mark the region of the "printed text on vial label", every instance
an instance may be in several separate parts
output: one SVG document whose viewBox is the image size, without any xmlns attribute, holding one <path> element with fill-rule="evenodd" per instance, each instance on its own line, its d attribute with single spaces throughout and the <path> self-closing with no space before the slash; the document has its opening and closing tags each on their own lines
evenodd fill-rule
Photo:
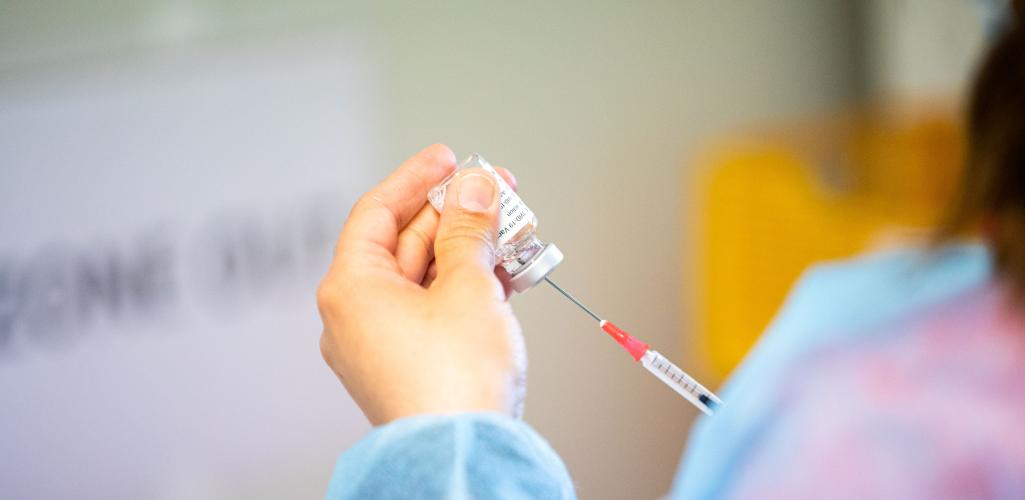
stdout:
<svg viewBox="0 0 1025 500">
<path fill-rule="evenodd" d="M 500 190 L 499 194 L 500 202 L 500 227 L 498 233 L 498 241 L 499 245 L 507 243 L 511 238 L 517 234 L 518 230 L 523 224 L 528 223 L 533 219 L 533 213 L 512 190 L 508 187 L 504 181 L 499 180 Z"/>
</svg>

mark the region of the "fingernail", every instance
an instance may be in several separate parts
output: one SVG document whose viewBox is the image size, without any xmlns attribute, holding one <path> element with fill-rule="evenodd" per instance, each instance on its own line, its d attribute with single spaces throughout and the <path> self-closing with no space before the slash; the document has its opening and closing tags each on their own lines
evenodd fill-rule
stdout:
<svg viewBox="0 0 1025 500">
<path fill-rule="evenodd" d="M 458 201 L 460 206 L 467 210 L 477 212 L 485 212 L 491 205 L 494 197 L 495 187 L 495 181 L 485 174 L 475 173 L 471 173 L 462 177 L 459 184 Z"/>
</svg>

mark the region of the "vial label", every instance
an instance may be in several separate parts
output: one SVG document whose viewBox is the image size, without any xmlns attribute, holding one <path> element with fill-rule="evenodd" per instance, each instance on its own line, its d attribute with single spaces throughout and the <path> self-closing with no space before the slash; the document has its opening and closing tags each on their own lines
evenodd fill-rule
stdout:
<svg viewBox="0 0 1025 500">
<path fill-rule="evenodd" d="M 526 225 L 534 219 L 534 214 L 501 176 L 489 168 L 496 178 L 499 189 L 499 217 L 498 246 L 505 245 Z"/>
</svg>

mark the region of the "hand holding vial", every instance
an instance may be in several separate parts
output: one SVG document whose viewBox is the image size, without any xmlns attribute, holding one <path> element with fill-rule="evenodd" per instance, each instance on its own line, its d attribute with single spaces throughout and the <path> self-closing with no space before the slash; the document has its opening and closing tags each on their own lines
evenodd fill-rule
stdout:
<svg viewBox="0 0 1025 500">
<path fill-rule="evenodd" d="M 374 426 L 414 414 L 468 411 L 497 411 L 517 416 L 521 410 L 526 361 L 520 327 L 507 302 L 507 293 L 495 272 L 495 247 L 498 237 L 498 181 L 487 172 L 470 170 L 460 175 L 443 198 L 447 209 L 441 214 L 426 204 L 428 191 L 456 169 L 454 154 L 445 146 L 435 145 L 419 152 L 363 197 L 353 207 L 338 242 L 333 263 L 318 290 L 318 305 L 324 324 L 320 348 L 325 359 Z M 504 183 L 513 184 L 513 178 L 503 171 Z"/>
<path fill-rule="evenodd" d="M 639 340 L 594 313 L 548 278 L 564 257 L 555 245 L 542 242 L 536 235 L 538 219 L 510 185 L 515 183 L 507 171 L 500 172 L 475 153 L 457 169 L 453 153 L 445 146 L 432 146 L 412 157 L 382 183 L 364 195 L 353 208 L 341 234 L 331 267 L 318 290 L 318 304 L 324 324 L 321 346 L 322 355 L 374 425 L 417 414 L 491 410 L 520 415 L 525 385 L 526 358 L 520 327 L 507 301 L 510 291 L 523 292 L 545 280 L 594 319 L 600 327 L 655 376 L 707 414 L 711 414 L 722 402 L 674 364 Z"/>
</svg>

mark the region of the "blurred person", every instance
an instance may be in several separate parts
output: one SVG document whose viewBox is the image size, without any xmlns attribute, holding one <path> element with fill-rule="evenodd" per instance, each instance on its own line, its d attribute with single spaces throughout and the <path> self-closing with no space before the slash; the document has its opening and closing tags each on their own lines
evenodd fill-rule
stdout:
<svg viewBox="0 0 1025 500">
<path fill-rule="evenodd" d="M 1025 498 L 1025 229 L 1025 0 L 1014 0 L 1015 20 L 989 50 L 975 81 L 968 112 L 969 153 L 960 197 L 935 249 L 887 251 L 812 269 L 801 279 L 771 327 L 726 384 L 721 411 L 696 423 L 671 494 L 675 498 Z M 488 175 L 469 173 L 452 184 L 441 215 L 425 204 L 427 191 L 455 169 L 455 158 L 445 146 L 433 146 L 414 156 L 355 205 L 339 239 L 335 259 L 317 294 L 324 325 L 321 345 L 324 357 L 376 429 L 340 457 L 327 498 L 574 498 L 572 482 L 559 456 L 519 416 L 525 373 L 522 335 L 493 262 L 497 215 L 496 185 Z M 953 244 L 954 235 L 978 225 L 986 244 Z"/>
</svg>

